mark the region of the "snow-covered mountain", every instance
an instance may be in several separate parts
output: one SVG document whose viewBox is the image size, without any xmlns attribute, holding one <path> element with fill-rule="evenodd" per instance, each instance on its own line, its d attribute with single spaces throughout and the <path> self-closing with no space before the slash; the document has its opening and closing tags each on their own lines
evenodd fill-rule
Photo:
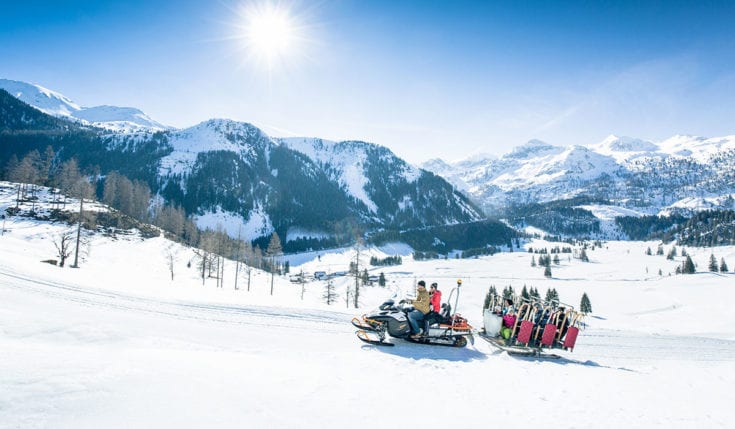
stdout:
<svg viewBox="0 0 735 429">
<path fill-rule="evenodd" d="M 24 102 L 49 115 L 80 121 L 115 132 L 163 131 L 171 128 L 152 119 L 137 108 L 110 106 L 81 107 L 69 98 L 59 93 L 35 84 L 5 79 L 0 79 L 0 87 Z"/>
<path fill-rule="evenodd" d="M 113 171 L 133 180 L 143 181 L 156 196 L 170 205 L 183 208 L 202 229 L 225 229 L 232 237 L 267 238 L 274 232 L 287 239 L 300 239 L 299 246 L 335 246 L 339 240 L 352 240 L 356 232 L 414 230 L 479 221 L 484 218 L 480 210 L 465 196 L 440 177 L 407 164 L 384 147 L 359 141 L 329 142 L 317 139 L 273 139 L 252 124 L 225 119 L 212 119 L 185 129 L 169 129 L 154 133 L 111 132 L 89 126 L 88 122 L 68 121 L 69 113 L 84 112 L 88 120 L 125 119 L 121 109 L 104 107 L 82 110 L 60 94 L 34 87 L 45 109 L 59 115 L 53 117 L 23 102 L 17 95 L 30 93 L 15 84 L 15 95 L 0 89 L 0 164 L 4 165 L 14 157 L 20 160 L 33 150 L 45 152 L 49 146 L 61 161 L 74 157 L 82 168 L 94 169 L 104 175 Z M 506 244 L 508 237 L 489 239 L 488 244 Z"/>
<path fill-rule="evenodd" d="M 535 140 L 527 143 L 496 159 L 461 161 L 449 163 L 435 160 L 422 166 L 443 176 L 474 199 L 489 213 L 502 213 L 507 207 L 533 203 L 543 203 L 580 197 L 606 201 L 612 205 L 635 209 L 642 213 L 651 213 L 685 207 L 695 210 L 702 206 L 713 207 L 712 204 L 687 205 L 693 198 L 721 201 L 735 192 L 735 136 L 711 138 L 678 135 L 660 142 L 611 135 L 601 142 L 584 146 L 554 146 Z"/>
<path fill-rule="evenodd" d="M 331 234 L 335 226 L 350 218 L 373 227 L 404 229 L 476 221 L 482 219 L 480 212 L 467 198 L 442 179 L 408 164 L 383 147 L 365 142 L 331 142 L 318 139 L 273 139 L 251 124 L 223 119 L 212 119 L 186 129 L 169 131 L 163 134 L 171 151 L 160 159 L 158 174 L 164 195 L 198 214 L 200 226 L 213 228 L 219 223 L 234 236 L 239 230 L 250 236 L 268 235 L 275 229 L 289 236 L 309 230 L 314 238 Z"/>
</svg>

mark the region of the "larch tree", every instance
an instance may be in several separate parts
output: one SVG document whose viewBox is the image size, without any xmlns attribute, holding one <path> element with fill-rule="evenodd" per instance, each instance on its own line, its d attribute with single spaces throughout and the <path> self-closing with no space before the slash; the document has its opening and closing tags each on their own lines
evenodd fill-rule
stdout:
<svg viewBox="0 0 735 429">
<path fill-rule="evenodd" d="M 359 308 L 360 288 L 361 276 L 360 272 L 360 268 L 363 264 L 362 257 L 362 252 L 364 244 L 361 236 L 357 233 L 354 246 L 355 256 L 353 260 L 350 265 L 354 270 L 352 273 L 355 278 L 354 292 L 352 296 L 354 300 L 354 308 Z"/>
<path fill-rule="evenodd" d="M 277 268 L 277 259 L 282 253 L 282 247 L 280 239 L 277 233 L 275 231 L 271 237 L 269 244 L 266 251 L 266 254 L 269 260 L 271 276 L 270 290 L 270 294 L 273 295 L 274 285 L 274 278 Z"/>
<path fill-rule="evenodd" d="M 80 203 L 79 209 L 74 264 L 70 267 L 78 268 L 80 244 L 81 242 L 81 230 L 84 219 L 84 211 L 83 206 L 85 198 L 90 198 L 93 192 L 91 185 L 80 173 L 76 159 L 73 158 L 62 165 L 60 173 L 60 186 L 63 192 L 79 199 Z"/>
</svg>

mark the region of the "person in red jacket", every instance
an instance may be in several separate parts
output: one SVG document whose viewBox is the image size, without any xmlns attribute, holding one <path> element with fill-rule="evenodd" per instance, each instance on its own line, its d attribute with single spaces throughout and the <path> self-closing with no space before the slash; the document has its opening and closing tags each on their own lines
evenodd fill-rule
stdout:
<svg viewBox="0 0 735 429">
<path fill-rule="evenodd" d="M 441 291 L 438 290 L 438 284 L 435 282 L 431 284 L 429 292 L 430 298 L 431 308 L 435 313 L 440 313 L 441 309 Z"/>
</svg>

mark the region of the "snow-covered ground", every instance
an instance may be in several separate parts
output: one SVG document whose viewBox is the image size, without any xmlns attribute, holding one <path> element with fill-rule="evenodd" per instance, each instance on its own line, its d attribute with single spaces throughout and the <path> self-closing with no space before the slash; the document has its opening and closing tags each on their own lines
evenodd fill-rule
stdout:
<svg viewBox="0 0 735 429">
<path fill-rule="evenodd" d="M 227 264 L 223 288 L 216 288 L 214 278 L 201 283 L 191 251 L 160 238 L 145 240 L 130 236 L 94 237 L 79 269 L 57 267 L 40 261 L 57 257 L 53 242 L 60 231 L 74 227 L 9 217 L 0 240 L 0 428 L 130 428 L 167 427 L 344 428 L 444 426 L 471 428 L 536 424 L 558 427 L 730 427 L 735 415 L 733 385 L 735 381 L 735 274 L 706 272 L 710 253 L 735 269 L 735 247 L 685 248 L 699 267 L 696 275 L 674 275 L 678 261 L 644 254 L 648 246 L 655 252 L 657 243 L 607 242 L 600 248 L 588 249 L 589 264 L 561 254 L 560 266 L 552 266 L 553 279 L 545 279 L 541 267 L 531 267 L 531 254 L 518 252 L 466 260 L 413 261 L 406 246 L 396 245 L 366 251 L 364 256 L 402 255 L 403 265 L 371 269 L 371 273 L 385 272 L 389 287 L 363 287 L 361 308 L 348 308 L 343 296 L 350 277 L 335 278 L 339 301 L 328 307 L 323 301 L 325 281 L 309 281 L 304 291 L 285 276 L 276 278 L 272 297 L 269 274 L 253 271 L 248 292 L 246 274 L 241 272 L 234 290 L 234 264 Z M 431 347 L 395 340 L 396 347 L 374 347 L 357 341 L 349 319 L 367 311 L 394 293 L 411 294 L 416 280 L 438 281 L 446 301 L 457 279 L 463 279 L 458 309 L 475 327 L 481 327 L 481 306 L 489 286 L 537 287 L 543 296 L 548 287 L 556 288 L 562 301 L 578 306 L 583 291 L 589 295 L 594 311 L 573 352 L 560 352 L 560 360 L 536 360 L 511 357 L 478 338 L 466 348 Z M 290 256 L 291 272 L 346 271 L 354 253 L 350 249 Z M 0 211 L 14 204 L 9 192 L 0 195 Z M 166 261 L 169 254 L 176 255 L 173 282 Z M 533 241 L 528 246 L 549 248 L 557 244 Z"/>
</svg>

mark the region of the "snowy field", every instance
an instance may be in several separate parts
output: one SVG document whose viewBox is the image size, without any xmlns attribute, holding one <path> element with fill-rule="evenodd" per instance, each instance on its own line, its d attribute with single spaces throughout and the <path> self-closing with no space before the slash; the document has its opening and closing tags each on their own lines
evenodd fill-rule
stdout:
<svg viewBox="0 0 735 429">
<path fill-rule="evenodd" d="M 645 255 L 646 247 L 656 250 L 657 243 L 611 242 L 588 252 L 589 264 L 562 254 L 559 267 L 552 265 L 553 278 L 545 279 L 541 267 L 531 267 L 531 255 L 520 251 L 468 260 L 413 261 L 404 245 L 369 250 L 366 256 L 403 255 L 403 265 L 371 270 L 371 274 L 385 273 L 389 287 L 363 287 L 361 308 L 348 308 L 343 297 L 350 277 L 336 278 L 339 301 L 329 307 L 323 303 L 324 281 L 309 281 L 303 291 L 286 276 L 275 278 L 274 296 L 270 295 L 270 275 L 253 271 L 249 292 L 243 272 L 234 290 L 234 264 L 227 264 L 223 288 L 216 288 L 214 278 L 203 285 L 194 265 L 186 267 L 194 254 L 161 238 L 151 239 L 94 237 L 80 269 L 60 268 L 40 261 L 57 257 L 53 240 L 67 225 L 42 223 L 10 217 L 0 238 L 0 428 L 197 428 L 201 427 L 304 428 L 350 428 L 444 426 L 471 428 L 539 424 L 557 427 L 730 427 L 735 417 L 735 274 L 706 272 L 711 252 L 735 269 L 735 248 L 686 249 L 697 265 L 698 274 L 683 276 L 673 274 L 680 261 Z M 358 342 L 349 321 L 393 294 L 410 295 L 418 279 L 438 282 L 446 300 L 457 279 L 463 280 L 458 310 L 477 328 L 481 327 L 481 306 L 489 286 L 537 287 L 543 296 L 548 287 L 556 288 L 562 301 L 578 306 L 583 291 L 589 295 L 594 310 L 573 352 L 559 352 L 561 360 L 536 360 L 509 356 L 479 338 L 463 349 L 418 345 L 395 339 L 396 347 L 375 347 Z M 291 272 L 347 271 L 352 251 L 290 256 Z M 166 260 L 167 248 L 176 253 L 175 278 L 172 282 Z M 526 245 L 538 248 L 553 245 L 536 240 Z M 11 204 L 7 194 L 0 202 L 2 211 Z"/>
</svg>

